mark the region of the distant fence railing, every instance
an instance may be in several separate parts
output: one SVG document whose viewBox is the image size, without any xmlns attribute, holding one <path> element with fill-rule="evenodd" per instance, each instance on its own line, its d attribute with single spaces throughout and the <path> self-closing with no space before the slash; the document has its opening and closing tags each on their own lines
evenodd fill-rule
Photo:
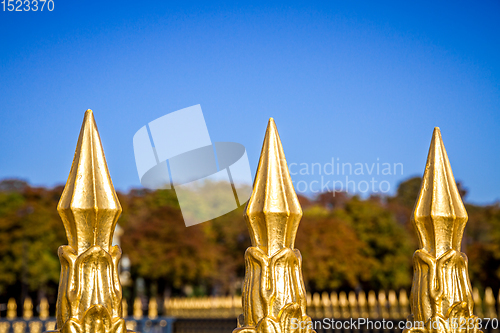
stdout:
<svg viewBox="0 0 500 333">
<path fill-rule="evenodd" d="M 332 318 L 345 319 L 349 318 L 392 319 L 406 319 L 410 313 L 409 297 L 404 289 L 399 292 L 391 290 L 386 293 L 385 291 L 353 292 L 326 292 L 307 295 L 307 313 L 313 318 Z M 241 297 L 223 297 L 179 298 L 171 298 L 165 301 L 164 306 L 167 315 L 178 318 L 234 318 L 242 313 Z M 474 288 L 473 293 L 476 315 L 480 318 L 500 318 L 497 308 L 497 302 L 491 288 L 487 287 L 484 292 L 484 301 L 480 296 L 479 290 Z"/>
<path fill-rule="evenodd" d="M 236 319 L 242 312 L 241 296 L 228 297 L 209 297 L 167 298 L 161 306 L 155 297 L 146 301 L 136 298 L 131 307 L 123 300 L 123 316 L 126 320 L 126 325 L 128 329 L 145 333 L 212 332 L 231 332 L 230 328 L 236 327 Z M 399 292 L 392 290 L 386 291 L 335 292 L 307 295 L 307 301 L 308 313 L 313 319 L 334 318 L 339 320 L 351 318 L 358 318 L 403 320 L 408 317 L 410 310 L 408 295 L 404 289 Z M 41 333 L 48 330 L 54 330 L 56 325 L 55 318 L 49 316 L 49 305 L 46 299 L 42 299 L 38 306 L 34 306 L 31 299 L 26 298 L 22 306 L 22 316 L 18 317 L 18 305 L 12 297 L 7 304 L 0 304 L 0 333 Z M 487 287 L 482 299 L 478 289 L 474 288 L 473 293 L 476 315 L 480 318 L 500 318 L 500 308 L 497 304 L 500 299 L 500 294 L 496 298 L 491 288 Z"/>
</svg>

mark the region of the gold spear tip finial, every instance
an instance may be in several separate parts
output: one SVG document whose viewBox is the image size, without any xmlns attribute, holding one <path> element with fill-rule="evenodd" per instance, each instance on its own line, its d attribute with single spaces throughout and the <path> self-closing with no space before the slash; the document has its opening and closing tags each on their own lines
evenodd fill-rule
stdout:
<svg viewBox="0 0 500 333">
<path fill-rule="evenodd" d="M 438 257 L 450 249 L 460 250 L 461 241 L 467 218 L 467 214 L 455 181 L 439 128 L 435 126 L 433 134 L 421 187 L 412 218 L 419 234 L 421 246 L 430 253 Z"/>
<path fill-rule="evenodd" d="M 112 237 L 117 220 L 121 212 L 121 208 L 110 177 L 100 138 L 92 111 L 88 109 L 85 113 L 70 173 L 58 206 L 58 210 L 64 224 L 70 246 L 81 253 L 93 245 L 98 245 L 107 250 L 111 247 Z"/>
<path fill-rule="evenodd" d="M 250 232 L 253 246 L 257 246 L 271 255 L 284 247 L 293 248 L 296 234 L 302 213 L 298 199 L 293 187 L 280 138 L 273 118 L 270 118 L 268 123 L 254 184 L 253 193 L 247 205 L 245 215 Z"/>
</svg>

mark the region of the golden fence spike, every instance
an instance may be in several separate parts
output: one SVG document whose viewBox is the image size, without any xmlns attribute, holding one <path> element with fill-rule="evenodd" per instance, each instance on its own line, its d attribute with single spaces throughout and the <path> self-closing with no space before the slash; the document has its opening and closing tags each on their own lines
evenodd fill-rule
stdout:
<svg viewBox="0 0 500 333">
<path fill-rule="evenodd" d="M 210 298 L 211 309 L 210 313 L 211 317 L 216 317 L 217 313 L 217 303 L 218 305 L 217 298 L 213 296 L 211 297 Z"/>
<path fill-rule="evenodd" d="M 188 313 L 186 311 L 190 308 L 192 304 L 192 300 L 189 298 L 180 298 L 178 299 L 179 305 L 179 310 L 184 314 L 182 315 L 186 315 Z M 212 303 L 212 308 L 213 310 L 217 310 L 220 302 L 216 299 L 214 298 L 213 302 Z"/>
<path fill-rule="evenodd" d="M 183 311 L 185 307 L 185 305 L 184 307 L 185 301 L 181 299 L 178 299 L 177 302 L 177 315 L 180 317 L 184 316 L 183 315 Z M 212 310 L 214 309 L 213 307 Z"/>
<path fill-rule="evenodd" d="M 51 331 L 55 330 L 56 326 L 56 321 L 46 321 L 44 326 L 46 332 L 47 331 Z"/>
<path fill-rule="evenodd" d="M 128 316 L 128 305 L 126 300 L 124 299 L 122 299 L 122 316 L 125 320 Z"/>
<path fill-rule="evenodd" d="M 208 309 L 209 309 L 210 304 L 208 299 L 207 298 L 203 298 L 203 305 L 202 303 L 203 308 Z M 199 318 L 201 315 L 201 317 L 205 317 L 207 316 L 207 312 L 205 311 L 201 311 Z"/>
<path fill-rule="evenodd" d="M 151 319 L 156 319 L 158 316 L 158 307 L 156 297 L 151 297 L 149 301 L 148 308 L 148 318 Z"/>
<path fill-rule="evenodd" d="M 210 309 L 212 308 L 211 303 L 212 302 L 210 298 L 208 297 L 206 297 L 205 300 L 205 306 L 206 310 L 204 314 L 205 317 L 210 317 Z M 238 312 L 235 316 L 236 317 L 242 312 Z M 240 302 L 241 304 L 241 299 Z"/>
<path fill-rule="evenodd" d="M 356 296 L 356 294 L 354 291 L 350 291 L 348 295 L 348 300 L 350 312 L 350 317 L 353 318 L 357 318 L 359 317 L 358 304 Z"/>
<path fill-rule="evenodd" d="M 186 310 L 189 312 L 189 316 L 196 316 L 197 311 L 196 306 L 197 308 L 197 301 L 196 299 L 191 297 L 191 298 L 188 299 L 188 305 Z M 220 317 L 220 312 L 221 314 L 223 311 L 224 303 L 224 299 L 222 298 L 218 298 L 219 303 L 218 304 L 218 316 L 216 317 Z"/>
<path fill-rule="evenodd" d="M 231 318 L 233 315 L 233 300 L 232 296 L 228 295 L 227 297 L 226 304 L 226 309 L 227 307 L 226 314 L 227 318 Z"/>
<path fill-rule="evenodd" d="M 200 310 L 202 307 L 202 303 L 201 299 L 192 297 L 191 299 L 190 297 L 190 303 L 191 305 L 189 310 L 190 312 L 190 316 L 193 317 L 200 317 Z M 217 318 L 222 318 L 226 311 L 226 298 L 221 296 L 220 301 L 220 306 Z"/>
<path fill-rule="evenodd" d="M 368 301 L 369 313 L 369 317 L 373 319 L 377 319 L 380 318 L 378 308 L 377 299 L 375 291 L 371 290 L 370 290 L 368 294 Z"/>
<path fill-rule="evenodd" d="M 8 301 L 7 308 L 7 319 L 12 320 L 16 318 L 17 316 L 17 304 L 14 298 L 10 298 Z"/>
<path fill-rule="evenodd" d="M 228 296 L 224 298 L 224 305 L 222 314 L 222 318 L 225 318 L 230 317 L 231 310 L 232 306 L 232 300 L 230 296 Z"/>
<path fill-rule="evenodd" d="M 342 290 L 339 294 L 339 304 L 341 312 L 341 317 L 345 319 L 350 317 L 350 314 L 348 301 L 346 293 L 343 291 Z"/>
<path fill-rule="evenodd" d="M 12 326 L 13 328 L 13 332 L 16 333 L 25 333 L 26 331 L 26 323 L 21 321 L 15 321 L 17 322 L 13 322 Z"/>
<path fill-rule="evenodd" d="M 378 299 L 379 307 L 379 312 L 382 319 L 387 319 L 390 317 L 388 309 L 388 304 L 385 292 L 386 291 L 383 290 L 379 291 Z"/>
<path fill-rule="evenodd" d="M 488 318 L 497 318 L 497 316 L 495 306 L 495 299 L 491 288 L 487 287 L 485 290 L 485 296 L 484 300 L 485 308 L 485 317 Z"/>
<path fill-rule="evenodd" d="M 164 316 L 170 316 L 170 302 L 171 298 L 169 297 L 165 297 L 163 303 L 163 312 Z"/>
<path fill-rule="evenodd" d="M 406 290 L 401 288 L 399 296 L 399 301 L 400 307 L 401 317 L 405 319 L 410 315 L 409 306 L 409 302 Z"/>
<path fill-rule="evenodd" d="M 313 302 L 314 314 L 314 318 L 321 318 L 322 314 L 321 307 L 321 298 L 319 293 L 315 292 L 313 295 Z"/>
<path fill-rule="evenodd" d="M 322 314 L 321 307 L 321 301 L 320 294 L 316 292 L 316 293 L 313 294 L 312 307 L 311 311 L 310 311 L 312 318 L 321 318 Z"/>
<path fill-rule="evenodd" d="M 396 292 L 393 290 L 389 290 L 388 294 L 389 312 L 390 318 L 395 319 L 400 319 L 400 315 L 401 316 L 397 297 Z"/>
<path fill-rule="evenodd" d="M 331 318 L 333 317 L 332 308 L 332 304 L 328 292 L 324 291 L 321 295 L 322 313 L 322 317 L 325 318 Z"/>
<path fill-rule="evenodd" d="M 194 310 L 192 315 L 197 317 L 201 317 L 203 316 L 202 312 L 203 304 L 203 299 L 201 298 L 192 298 L 193 306 Z M 220 311 L 221 316 L 219 317 L 223 317 L 227 312 L 228 305 L 227 304 L 227 297 L 223 297 L 221 301 L 222 301 L 222 305 L 221 312 Z"/>
<path fill-rule="evenodd" d="M 29 333 L 41 333 L 42 331 L 42 323 L 38 321 L 32 321 L 30 322 L 29 323 Z"/>
<path fill-rule="evenodd" d="M 23 319 L 28 320 L 30 320 L 33 316 L 33 305 L 32 301 L 30 297 L 26 297 L 24 301 L 23 308 Z"/>
<path fill-rule="evenodd" d="M 215 303 L 215 307 L 216 309 L 220 309 L 223 306 L 222 301 L 220 297 L 215 297 L 217 298 L 214 298 Z M 192 300 L 189 299 L 187 300 L 192 302 Z"/>
<path fill-rule="evenodd" d="M 46 320 L 49 316 L 49 305 L 48 301 L 46 297 L 42 297 L 40 301 L 39 308 L 40 308 L 39 313 L 39 319 L 42 320 Z"/>
<path fill-rule="evenodd" d="M 237 317 L 241 312 L 242 308 L 241 303 L 241 297 L 234 295 L 233 294 L 232 301 L 232 307 L 233 311 L 232 312 L 231 317 L 237 318 Z"/>
<path fill-rule="evenodd" d="M 167 315 L 170 316 L 174 317 L 178 316 L 178 310 L 179 306 L 177 298 L 173 297 L 171 298 L 170 298 L 167 304 Z"/>
<path fill-rule="evenodd" d="M 169 297 L 164 300 L 164 312 L 166 316 L 174 317 L 175 316 L 174 314 L 175 310 L 174 308 L 175 302 L 175 298 Z"/>
<path fill-rule="evenodd" d="M 342 314 L 341 313 L 339 301 L 337 293 L 334 291 L 330 293 L 330 299 L 332 306 L 333 317 L 337 319 L 337 318 L 341 318 Z"/>
<path fill-rule="evenodd" d="M 419 242 L 419 248 L 413 256 L 414 273 L 411 300 L 411 310 L 414 322 L 425 322 L 425 329 L 437 333 L 452 332 L 460 332 L 460 325 L 453 327 L 455 322 L 469 322 L 474 323 L 468 332 L 478 332 L 478 322 L 473 314 L 474 303 L 468 275 L 468 267 L 466 255 L 461 252 L 461 244 L 464 230 L 468 217 L 454 178 L 439 128 L 435 127 L 420 190 L 411 219 L 417 231 Z M 422 328 L 405 329 L 405 332 L 421 332 Z"/>
<path fill-rule="evenodd" d="M 126 327 L 128 331 L 135 331 L 137 326 L 137 322 L 134 320 L 127 320 L 126 323 Z"/>
<path fill-rule="evenodd" d="M 194 298 L 189 298 L 188 309 L 190 317 L 191 316 L 196 316 L 197 312 L 197 308 L 198 304 L 197 300 Z M 224 304 L 224 300 L 223 298 L 219 298 L 219 302 L 218 313 L 220 318 L 220 314 L 223 313 Z"/>
<path fill-rule="evenodd" d="M 362 290 L 361 290 L 358 295 L 358 303 L 360 315 L 361 318 L 369 318 L 368 303 L 365 292 Z"/>
<path fill-rule="evenodd" d="M 480 295 L 479 290 L 476 286 L 474 289 L 473 287 L 473 298 L 475 305 L 476 311 L 475 311 L 478 317 L 480 318 L 484 318 L 483 311 L 482 301 Z"/>
<path fill-rule="evenodd" d="M 239 297 L 238 305 L 236 309 L 235 307 L 235 313 L 234 317 L 237 318 L 237 324 L 239 319 L 244 319 L 242 318 L 241 318 L 243 310 L 243 307 L 241 297 Z"/>
<path fill-rule="evenodd" d="M 219 309 L 217 317 L 219 317 L 220 318 L 224 316 L 224 309 L 225 305 L 223 301 L 223 298 L 218 298 L 220 303 L 219 304 Z"/>
<path fill-rule="evenodd" d="M 62 333 L 89 330 L 95 333 L 105 333 L 118 330 L 126 331 L 125 322 L 122 317 L 122 291 L 119 279 L 118 268 L 121 252 L 120 246 L 112 246 L 112 240 L 117 221 L 122 210 L 111 180 L 100 138 L 92 111 L 86 110 L 69 176 L 57 207 L 65 228 L 69 245 L 60 246 L 58 253 L 62 267 L 57 304 L 57 330 Z"/>
<path fill-rule="evenodd" d="M 178 303 L 177 312 L 179 317 L 180 317 L 184 316 L 186 300 L 180 299 L 178 299 Z M 212 310 L 216 309 L 215 308 L 213 305 Z"/>
<path fill-rule="evenodd" d="M 140 297 L 136 297 L 134 301 L 133 308 L 133 318 L 137 320 L 142 319 L 143 315 L 142 304 Z"/>
<path fill-rule="evenodd" d="M 10 328 L 10 323 L 8 322 L 2 321 L 4 322 L 0 321 L 0 333 L 8 333 Z"/>
<path fill-rule="evenodd" d="M 186 312 L 186 305 L 188 304 L 188 300 L 186 299 L 181 299 L 183 300 L 179 300 L 179 316 L 184 317 L 185 317 L 187 313 Z M 216 310 L 216 308 L 215 306 L 211 309 Z"/>
<path fill-rule="evenodd" d="M 244 215 L 249 231 L 252 246 L 247 249 L 245 255 L 245 279 L 243 289 L 243 327 L 235 328 L 234 333 L 255 330 L 262 332 L 271 330 L 271 327 L 289 327 L 293 319 L 303 322 L 311 321 L 306 312 L 306 301 L 305 288 L 302 276 L 302 258 L 298 249 L 294 247 L 297 230 L 302 216 L 302 210 L 291 179 L 282 146 L 274 120 L 271 118 L 268 124 L 254 183 L 252 194 L 247 204 Z"/>
</svg>

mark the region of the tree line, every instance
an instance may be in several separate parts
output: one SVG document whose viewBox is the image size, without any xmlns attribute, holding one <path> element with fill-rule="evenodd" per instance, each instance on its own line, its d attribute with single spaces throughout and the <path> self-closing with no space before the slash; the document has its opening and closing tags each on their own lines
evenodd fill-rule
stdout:
<svg viewBox="0 0 500 333">
<path fill-rule="evenodd" d="M 409 219 L 420 187 L 421 179 L 417 177 L 401 182 L 394 196 L 373 196 L 364 199 L 342 193 L 322 193 L 314 198 L 299 197 L 304 213 L 297 235 L 296 246 L 302 253 L 304 282 L 308 291 L 312 292 L 365 289 L 410 289 L 412 279 L 412 256 L 418 245 L 415 231 Z M 186 228 L 181 213 L 174 190 L 156 190 L 133 189 L 126 193 L 117 192 L 124 211 L 118 221 L 123 232 L 120 239 L 123 252 L 130 260 L 130 284 L 124 286 L 124 296 L 130 299 L 136 296 L 228 295 L 240 293 L 244 275 L 244 254 L 251 241 L 243 215 L 244 207 L 208 222 Z M 21 180 L 11 179 L 0 182 L 0 303 L 5 303 L 9 297 L 39 299 L 45 295 L 51 303 L 55 302 L 60 271 L 57 248 L 67 242 L 63 224 L 57 213 L 57 204 L 62 193 L 63 186 L 52 188 L 34 187 Z M 494 291 L 500 289 L 500 204 L 481 206 L 466 204 L 469 217 L 463 240 L 463 250 L 469 258 L 469 271 L 472 285 L 480 288 L 490 286 Z M 466 191 L 459 185 L 462 196 L 466 199 Z"/>
</svg>

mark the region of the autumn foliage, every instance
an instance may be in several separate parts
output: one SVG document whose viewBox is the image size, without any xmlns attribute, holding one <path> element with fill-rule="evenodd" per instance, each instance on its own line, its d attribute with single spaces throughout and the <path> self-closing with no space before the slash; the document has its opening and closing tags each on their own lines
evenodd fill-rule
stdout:
<svg viewBox="0 0 500 333">
<path fill-rule="evenodd" d="M 417 246 L 416 236 L 409 219 L 420 184 L 420 178 L 413 178 L 401 183 L 394 197 L 372 197 L 364 199 L 342 193 L 323 193 L 313 199 L 300 197 L 304 215 L 299 228 L 296 244 L 303 256 L 303 275 L 308 292 L 361 289 L 410 289 L 412 277 L 412 256 Z M 124 253 L 130 260 L 131 284 L 124 286 L 124 294 L 128 299 L 139 295 L 223 295 L 240 293 L 244 274 L 244 253 L 250 242 L 242 207 L 212 221 L 186 228 L 173 190 L 152 191 L 144 190 L 133 190 L 118 194 L 124 211 L 118 222 L 122 229 L 121 244 Z M 0 303 L 4 303 L 10 297 L 20 298 L 29 295 L 34 299 L 47 295 L 50 301 L 55 300 L 60 270 L 57 248 L 67 242 L 63 226 L 56 209 L 63 187 L 49 189 L 32 187 L 25 182 L 17 180 L 0 181 Z M 469 218 L 464 237 L 463 250 L 469 257 L 471 282 L 474 286 L 500 288 L 500 205 L 480 206 L 467 205 Z"/>
</svg>

